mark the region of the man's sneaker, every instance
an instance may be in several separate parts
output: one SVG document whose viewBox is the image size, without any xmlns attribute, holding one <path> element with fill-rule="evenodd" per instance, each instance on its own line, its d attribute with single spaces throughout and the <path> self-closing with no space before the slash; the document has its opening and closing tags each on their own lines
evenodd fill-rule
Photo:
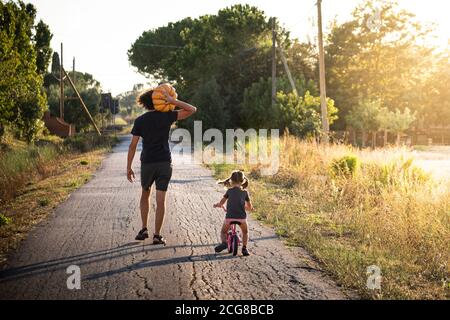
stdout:
<svg viewBox="0 0 450 320">
<path fill-rule="evenodd" d="M 161 244 L 166 245 L 166 241 L 162 236 L 158 235 L 154 235 L 153 239 L 153 243 L 154 245 L 158 245 Z"/>
<path fill-rule="evenodd" d="M 245 246 L 244 248 L 243 246 L 242 251 L 243 256 L 249 256 L 250 254 L 247 248 Z"/>
<path fill-rule="evenodd" d="M 145 228 L 141 230 L 135 238 L 135 240 L 142 241 L 143 241 L 148 238 L 149 238 L 148 232 L 147 228 Z"/>
<path fill-rule="evenodd" d="M 215 252 L 218 253 L 219 253 L 228 248 L 228 247 L 227 243 L 223 243 L 219 244 L 219 245 L 215 247 Z"/>
</svg>

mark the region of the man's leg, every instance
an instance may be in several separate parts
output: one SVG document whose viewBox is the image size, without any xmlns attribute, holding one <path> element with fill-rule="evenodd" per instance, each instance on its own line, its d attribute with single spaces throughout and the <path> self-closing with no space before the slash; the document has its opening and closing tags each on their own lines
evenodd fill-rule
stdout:
<svg viewBox="0 0 450 320">
<path fill-rule="evenodd" d="M 150 205 L 150 200 L 151 188 L 147 191 L 143 189 L 142 188 L 142 192 L 140 202 L 140 207 L 142 223 L 142 229 L 147 228 L 148 222 L 148 217 Z"/>
<path fill-rule="evenodd" d="M 162 191 L 158 190 L 156 192 L 156 202 L 157 204 L 155 222 L 155 235 L 160 236 L 161 231 L 164 220 L 165 213 L 166 199 L 166 191 Z"/>
</svg>

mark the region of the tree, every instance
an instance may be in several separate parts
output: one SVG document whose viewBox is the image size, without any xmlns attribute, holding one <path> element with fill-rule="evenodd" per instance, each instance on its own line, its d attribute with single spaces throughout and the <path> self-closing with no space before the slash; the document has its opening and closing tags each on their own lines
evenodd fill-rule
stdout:
<svg viewBox="0 0 450 320">
<path fill-rule="evenodd" d="M 450 51 L 448 48 L 447 51 L 439 55 L 436 60 L 437 61 L 431 72 L 425 81 L 423 87 L 419 92 L 422 93 L 421 100 L 421 107 L 417 110 L 419 122 L 419 127 L 423 129 L 428 128 L 433 126 L 438 127 L 450 127 L 450 92 L 449 88 L 450 78 Z"/>
<path fill-rule="evenodd" d="M 216 128 L 220 130 L 226 129 L 229 122 L 230 116 L 229 111 L 226 107 L 226 105 L 220 94 L 220 88 L 215 78 L 214 77 L 204 82 L 196 92 L 192 98 L 192 102 L 199 107 L 198 110 L 197 120 L 201 120 L 203 122 L 203 126 L 207 128 Z M 193 121 L 191 117 L 191 121 Z"/>
<path fill-rule="evenodd" d="M 307 90 L 303 96 L 297 96 L 292 93 L 285 94 L 284 92 L 278 92 L 276 105 L 280 116 L 278 128 L 283 132 L 287 129 L 290 133 L 302 138 L 316 137 L 320 134 L 322 125 L 320 111 L 321 113 L 321 108 L 320 97 L 315 97 L 310 94 Z M 337 118 L 337 110 L 332 99 L 327 98 L 328 116 L 329 123 L 332 124 Z"/>
<path fill-rule="evenodd" d="M 93 118 L 99 113 L 101 96 L 100 83 L 96 80 L 89 73 L 76 72 L 75 76 L 76 76 L 77 81 L 75 85 Z M 91 124 L 89 118 L 83 109 L 78 99 L 71 99 L 65 101 L 64 116 L 64 120 L 67 122 L 75 125 L 78 131 L 87 130 Z M 47 89 L 47 95 L 51 114 L 55 116 L 59 116 L 59 85 L 50 85 Z M 67 87 L 65 91 L 66 96 L 76 97 L 75 93 L 71 87 Z M 73 71 L 69 74 L 73 79 Z"/>
<path fill-rule="evenodd" d="M 50 61 L 52 54 L 52 50 L 50 46 L 51 41 L 53 36 L 48 26 L 41 19 L 37 25 L 36 24 L 35 30 L 35 34 L 34 38 L 36 50 L 36 55 L 37 53 L 36 60 L 37 70 L 40 75 L 46 74 Z"/>
<path fill-rule="evenodd" d="M 327 93 L 334 98 L 342 113 L 340 120 L 334 128 L 345 128 L 346 115 L 352 110 L 358 108 L 361 100 L 379 101 L 381 107 L 391 108 L 395 106 L 400 109 L 409 108 L 417 111 L 420 107 L 420 88 L 432 60 L 432 48 L 427 48 L 419 44 L 425 41 L 431 30 L 422 27 L 416 21 L 413 14 L 398 9 L 396 3 L 380 0 L 369 0 L 364 2 L 354 10 L 352 20 L 342 24 L 335 23 L 327 40 L 326 53 L 327 75 Z M 371 28 L 369 20 L 373 15 L 377 6 L 381 11 L 381 19 L 379 28 Z"/>
<path fill-rule="evenodd" d="M 59 80 L 60 74 L 60 60 L 59 55 L 57 52 L 53 52 L 52 58 L 51 69 L 50 73 L 46 73 L 44 76 L 44 87 L 48 89 L 51 85 L 58 85 L 59 83 L 58 78 Z"/>
<path fill-rule="evenodd" d="M 279 106 L 272 107 L 271 88 L 271 78 L 265 79 L 261 78 L 244 91 L 244 96 L 239 113 L 244 128 L 279 128 L 282 115 Z M 305 79 L 303 75 L 296 79 L 295 81 L 299 96 L 303 97 L 308 92 L 318 96 L 318 90 L 314 81 Z M 279 77 L 277 80 L 277 87 L 279 92 L 286 93 L 292 92 L 291 86 L 286 77 Z"/>
<path fill-rule="evenodd" d="M 125 117 L 130 117 L 134 116 L 134 115 L 142 112 L 141 108 L 137 105 L 136 101 L 138 96 L 143 89 L 143 84 L 137 84 L 135 85 L 134 85 L 132 90 L 121 94 L 116 98 L 120 99 L 121 106 L 124 108 L 121 108 L 121 115 Z"/>
<path fill-rule="evenodd" d="M 16 130 L 18 136 L 23 138 L 30 142 L 35 138 L 42 126 L 41 118 L 46 107 L 46 98 L 42 86 L 42 78 L 37 71 L 37 46 L 33 39 L 34 25 L 36 10 L 32 4 L 25 4 L 21 1 L 15 2 L 10 1 L 5 3 L 0 2 L 0 19 L 1 23 L 0 36 L 0 69 L 1 73 L 0 82 L 0 135 L 4 133 L 5 125 Z"/>
<path fill-rule="evenodd" d="M 283 132 L 287 129 L 290 133 L 303 138 L 310 137 L 316 135 L 320 132 L 321 123 L 320 114 L 320 97 L 317 96 L 317 89 L 316 84 L 311 80 L 307 81 L 304 77 L 296 80 L 296 85 L 299 96 L 292 93 L 290 84 L 286 78 L 282 77 L 277 79 L 277 87 L 279 90 L 277 96 L 277 102 L 273 107 L 271 101 L 271 79 L 261 79 L 245 91 L 240 115 L 247 128 L 276 128 Z M 337 110 L 332 99 L 327 99 L 329 120 L 332 124 L 337 118 Z M 310 91 L 315 92 L 316 96 L 313 96 Z"/>
<path fill-rule="evenodd" d="M 410 128 L 411 124 L 416 120 L 416 113 L 412 113 L 409 108 L 405 108 L 403 112 L 398 109 L 394 111 L 390 111 L 384 110 L 381 117 L 379 117 L 380 121 L 380 126 L 385 132 L 385 138 L 387 132 L 391 132 L 396 134 L 396 144 L 398 145 L 400 144 L 401 134 Z M 386 137 L 385 142 L 386 144 Z"/>
<path fill-rule="evenodd" d="M 354 133 L 357 129 L 362 132 L 362 141 L 361 146 L 364 148 L 366 145 L 367 133 L 372 133 L 372 147 L 376 147 L 376 134 L 379 130 L 380 126 L 380 112 L 381 110 L 379 101 L 370 101 L 366 100 L 358 104 L 357 107 L 350 111 L 346 117 L 347 123 L 354 129 Z"/>
<path fill-rule="evenodd" d="M 314 45 L 310 43 L 302 43 L 295 39 L 292 44 L 285 49 L 285 55 L 287 59 L 291 72 L 295 78 L 304 77 L 307 81 L 311 81 L 318 82 L 318 72 L 317 68 L 318 62 L 318 53 L 317 53 Z M 316 96 L 316 93 L 312 94 Z"/>
<path fill-rule="evenodd" d="M 220 106 L 223 100 L 229 116 L 229 122 L 226 126 L 246 126 L 241 120 L 239 109 L 244 97 L 244 90 L 256 82 L 262 77 L 266 78 L 270 71 L 271 23 L 261 10 L 247 5 L 236 5 L 221 10 L 215 15 L 206 15 L 195 19 L 187 18 L 150 31 L 146 31 L 132 46 L 128 53 L 131 64 L 144 74 L 154 76 L 162 80 L 168 80 L 176 83 L 177 90 L 184 99 L 192 99 L 203 86 L 207 82 L 214 78 L 218 85 L 215 105 Z M 289 44 L 287 33 L 279 27 L 279 41 L 284 47 Z"/>
</svg>

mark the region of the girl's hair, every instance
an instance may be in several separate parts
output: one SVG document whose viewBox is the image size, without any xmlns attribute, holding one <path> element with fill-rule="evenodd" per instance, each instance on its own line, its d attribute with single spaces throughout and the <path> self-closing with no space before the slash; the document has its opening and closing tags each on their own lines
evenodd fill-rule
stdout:
<svg viewBox="0 0 450 320">
<path fill-rule="evenodd" d="M 137 104 L 143 107 L 148 110 L 155 110 L 154 108 L 152 96 L 153 94 L 153 90 L 148 90 L 143 93 L 139 95 L 136 102 L 137 102 Z"/>
<path fill-rule="evenodd" d="M 249 185 L 249 179 L 245 177 L 244 172 L 240 170 L 235 170 L 237 171 L 233 171 L 230 177 L 222 181 L 219 181 L 218 184 L 223 184 L 226 188 L 230 188 L 233 184 L 240 184 L 242 189 L 247 189 Z"/>
</svg>

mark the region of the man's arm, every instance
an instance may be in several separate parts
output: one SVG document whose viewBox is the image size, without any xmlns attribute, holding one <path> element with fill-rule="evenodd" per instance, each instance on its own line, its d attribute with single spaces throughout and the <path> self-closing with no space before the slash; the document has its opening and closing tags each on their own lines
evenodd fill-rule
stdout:
<svg viewBox="0 0 450 320">
<path fill-rule="evenodd" d="M 138 136 L 133 136 L 133 137 L 129 146 L 127 162 L 127 177 L 128 181 L 133 182 L 134 178 L 135 180 L 135 175 L 132 169 L 132 164 L 136 151 L 137 147 L 140 137 Z"/>
<path fill-rule="evenodd" d="M 175 99 L 168 94 L 168 93 L 164 91 L 164 92 L 166 96 L 166 101 L 179 107 L 183 110 L 178 110 L 177 120 L 182 120 L 187 118 L 193 115 L 197 110 L 197 108 L 185 102 Z"/>
</svg>

